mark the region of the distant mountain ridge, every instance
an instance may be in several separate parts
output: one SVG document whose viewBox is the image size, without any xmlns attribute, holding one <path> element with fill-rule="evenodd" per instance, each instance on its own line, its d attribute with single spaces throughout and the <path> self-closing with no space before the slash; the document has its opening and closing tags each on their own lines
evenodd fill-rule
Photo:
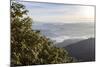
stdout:
<svg viewBox="0 0 100 67">
<path fill-rule="evenodd" d="M 95 61 L 95 38 L 91 38 L 84 40 L 70 45 L 69 45 L 65 47 L 64 48 L 68 51 L 71 56 L 76 58 L 77 60 L 85 62 L 83 61 Z"/>
<path fill-rule="evenodd" d="M 54 46 L 59 47 L 65 47 L 71 44 L 77 43 L 77 42 L 85 40 L 86 39 L 69 39 L 65 40 L 63 42 L 59 43 L 58 43 Z"/>
</svg>

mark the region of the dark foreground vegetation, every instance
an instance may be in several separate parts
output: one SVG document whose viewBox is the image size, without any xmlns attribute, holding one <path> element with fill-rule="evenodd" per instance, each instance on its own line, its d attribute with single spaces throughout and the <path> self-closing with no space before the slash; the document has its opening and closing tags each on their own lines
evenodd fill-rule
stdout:
<svg viewBox="0 0 100 67">
<path fill-rule="evenodd" d="M 25 6 L 17 2 L 13 1 L 11 1 L 11 64 L 12 66 L 25 65 L 31 65 L 46 64 L 51 64 L 66 63 L 73 62 L 73 58 L 69 56 L 67 51 L 62 48 L 58 48 L 54 46 L 52 45 L 54 45 L 52 41 L 39 33 L 41 32 L 37 30 L 34 30 L 31 28 L 33 20 L 32 22 L 32 20 L 27 14 L 28 11 L 25 8 Z"/>
</svg>

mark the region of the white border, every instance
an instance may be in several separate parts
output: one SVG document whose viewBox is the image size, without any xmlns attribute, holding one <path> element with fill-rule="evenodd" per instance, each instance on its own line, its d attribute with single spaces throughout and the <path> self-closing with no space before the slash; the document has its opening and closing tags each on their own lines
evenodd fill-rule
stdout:
<svg viewBox="0 0 100 67">
<path fill-rule="evenodd" d="M 5 67 L 9 66 L 10 60 L 10 48 L 9 50 L 10 46 L 10 17 L 9 19 L 10 15 L 9 10 L 10 4 L 9 6 L 10 2 L 9 0 L 1 0 L 3 1 L 0 0 L 0 67 Z"/>
<path fill-rule="evenodd" d="M 59 3 L 63 3 L 76 4 L 86 4 L 91 5 L 96 4 L 96 0 L 18 0 L 21 1 L 33 1 L 46 2 L 50 2 Z"/>
</svg>

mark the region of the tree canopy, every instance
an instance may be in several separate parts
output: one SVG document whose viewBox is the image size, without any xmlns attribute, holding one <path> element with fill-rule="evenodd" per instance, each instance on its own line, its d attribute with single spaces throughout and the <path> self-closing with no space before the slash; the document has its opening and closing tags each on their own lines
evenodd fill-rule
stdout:
<svg viewBox="0 0 100 67">
<path fill-rule="evenodd" d="M 12 1 L 11 4 L 11 65 L 29 65 L 44 64 L 51 64 L 64 63 L 73 62 L 73 58 L 69 56 L 67 51 L 62 48 L 58 48 L 54 46 L 54 44 L 50 39 L 45 36 L 43 36 L 40 32 L 42 31 L 38 31 L 31 28 L 33 20 L 32 22 L 32 20 L 27 14 L 28 10 L 26 10 L 25 6 L 15 1 Z"/>
</svg>

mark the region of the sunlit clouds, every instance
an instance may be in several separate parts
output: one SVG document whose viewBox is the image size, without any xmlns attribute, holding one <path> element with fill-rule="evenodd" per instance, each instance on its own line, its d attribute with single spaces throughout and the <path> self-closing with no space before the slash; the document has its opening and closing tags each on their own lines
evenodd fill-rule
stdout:
<svg viewBox="0 0 100 67">
<path fill-rule="evenodd" d="M 77 22 L 75 23 L 80 22 L 94 22 L 94 7 L 92 6 L 88 6 L 76 5 L 72 5 L 58 4 L 43 3 L 29 2 L 22 2 L 20 3 L 24 4 L 29 11 L 29 15 L 33 20 L 34 21 L 42 22 L 47 23 L 45 22 L 49 23 L 47 22 L 54 23 L 56 22 L 61 23 L 72 23 Z"/>
</svg>

